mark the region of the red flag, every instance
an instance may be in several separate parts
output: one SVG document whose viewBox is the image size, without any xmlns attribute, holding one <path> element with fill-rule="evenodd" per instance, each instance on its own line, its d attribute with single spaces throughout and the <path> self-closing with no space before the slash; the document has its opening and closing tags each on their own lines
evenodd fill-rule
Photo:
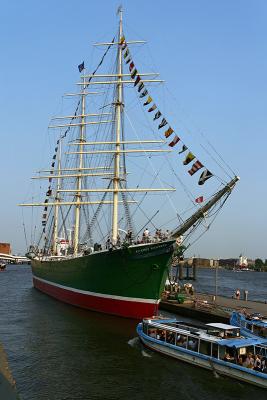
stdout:
<svg viewBox="0 0 267 400">
<path fill-rule="evenodd" d="M 140 82 L 141 78 L 139 75 L 138 75 L 135 80 L 134 86 L 135 86 Z"/>
<path fill-rule="evenodd" d="M 180 138 L 176 135 L 175 134 L 174 138 L 169 144 L 170 147 L 173 147 L 179 142 Z"/>
<path fill-rule="evenodd" d="M 202 203 L 204 199 L 203 200 L 203 196 L 201 196 L 197 198 L 196 197 L 195 202 L 199 204 L 200 203 Z"/>
<path fill-rule="evenodd" d="M 200 169 L 204 167 L 203 166 L 202 164 L 198 159 L 193 165 L 191 169 L 189 170 L 188 171 L 188 172 L 191 176 Z"/>
<path fill-rule="evenodd" d="M 134 67 L 134 62 L 131 62 L 129 66 L 129 71 L 131 72 Z"/>
</svg>

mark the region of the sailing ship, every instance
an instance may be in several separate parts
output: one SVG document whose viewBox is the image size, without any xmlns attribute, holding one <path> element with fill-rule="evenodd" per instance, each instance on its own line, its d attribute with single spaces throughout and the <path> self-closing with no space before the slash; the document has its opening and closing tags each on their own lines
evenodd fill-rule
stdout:
<svg viewBox="0 0 267 400">
<path fill-rule="evenodd" d="M 93 73 L 87 74 L 84 62 L 78 65 L 81 80 L 77 85 L 79 89 L 76 93 L 69 93 L 64 96 L 73 101 L 72 112 L 65 116 L 55 116 L 49 128 L 57 133 L 51 167 L 39 171 L 35 178 L 48 182 L 45 200 L 20 204 L 41 210 L 42 230 L 38 239 L 29 248 L 27 255 L 31 260 L 34 287 L 47 294 L 64 302 L 91 310 L 133 318 L 140 318 L 156 314 L 173 254 L 179 258 L 186 246 L 184 241 L 191 232 L 208 220 L 210 209 L 213 217 L 227 199 L 239 178 L 233 174 L 228 181 L 220 181 L 220 186 L 211 197 L 193 202 L 193 212 L 184 218 L 177 211 L 173 200 L 171 209 L 168 202 L 176 189 L 175 185 L 165 184 L 166 175 L 159 179 L 159 172 L 166 172 L 168 165 L 167 156 L 174 155 L 176 164 L 178 152 L 175 146 L 182 143 L 181 153 L 188 150 L 184 166 L 195 160 L 189 171 L 190 177 L 203 168 L 199 181 L 200 186 L 210 178 L 215 177 L 194 155 L 177 135 L 151 97 L 149 89 L 152 85 L 161 83 L 157 73 L 141 73 L 136 68 L 131 49 L 143 43 L 139 40 L 127 40 L 123 28 L 122 8 L 119 9 L 119 31 L 111 41 L 96 44 L 104 47 L 105 51 Z M 153 135 L 151 139 L 138 134 L 129 118 L 126 89 L 136 94 L 131 103 L 131 108 L 139 101 L 147 113 L 157 125 L 157 132 L 149 128 Z M 167 224 L 167 217 L 174 208 L 172 217 L 173 229 L 163 231 L 160 227 Z M 99 73 L 111 52 L 112 59 L 108 72 Z M 128 166 L 129 160 L 143 172 L 133 172 Z M 156 169 L 152 165 L 152 156 L 158 156 Z M 152 236 L 149 230 L 156 228 L 156 233 Z M 92 87 L 101 88 L 101 91 L 92 91 Z M 149 195 L 154 195 L 153 201 L 147 200 Z M 148 176 L 150 180 L 149 186 L 141 186 L 148 182 Z M 166 129 L 162 139 L 162 128 Z M 166 139 L 170 136 L 169 146 Z M 129 186 L 131 179 L 134 184 Z M 148 143 L 153 148 L 147 148 Z"/>
</svg>

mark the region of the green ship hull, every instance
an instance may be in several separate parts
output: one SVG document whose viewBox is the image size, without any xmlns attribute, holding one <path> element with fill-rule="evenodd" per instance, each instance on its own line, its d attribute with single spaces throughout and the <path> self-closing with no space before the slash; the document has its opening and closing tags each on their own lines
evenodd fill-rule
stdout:
<svg viewBox="0 0 267 400">
<path fill-rule="evenodd" d="M 145 244 L 116 249 L 112 251 L 105 251 L 95 252 L 89 255 L 73 258 L 54 260 L 36 259 L 32 260 L 33 283 L 36 288 L 60 300 L 73 305 L 96 311 L 132 318 L 141 318 L 157 314 L 160 298 L 166 279 L 168 262 L 173 252 L 174 240 L 169 240 L 164 242 Z"/>
</svg>

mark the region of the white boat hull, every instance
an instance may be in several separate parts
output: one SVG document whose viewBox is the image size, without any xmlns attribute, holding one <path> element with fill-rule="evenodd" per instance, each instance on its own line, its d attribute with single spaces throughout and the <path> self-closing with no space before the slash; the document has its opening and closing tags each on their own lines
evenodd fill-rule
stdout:
<svg viewBox="0 0 267 400">
<path fill-rule="evenodd" d="M 140 335 L 140 338 L 143 344 L 150 349 L 169 356 L 191 364 L 197 367 L 202 367 L 217 373 L 223 375 L 249 383 L 263 388 L 267 388 L 267 375 L 263 373 L 256 372 L 236 365 L 231 363 L 228 363 L 222 360 L 216 360 L 204 355 L 197 353 L 192 352 L 166 343 L 163 343 L 154 339 L 152 340 Z"/>
</svg>

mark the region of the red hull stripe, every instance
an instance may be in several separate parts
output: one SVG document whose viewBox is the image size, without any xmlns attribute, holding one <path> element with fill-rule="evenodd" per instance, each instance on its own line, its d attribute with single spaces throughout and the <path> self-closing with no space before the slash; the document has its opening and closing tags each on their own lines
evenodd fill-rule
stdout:
<svg viewBox="0 0 267 400">
<path fill-rule="evenodd" d="M 54 286 L 58 288 L 80 294 L 85 295 L 91 295 L 91 296 L 104 298 L 117 300 L 124 301 L 128 301 L 150 303 L 154 304 L 160 302 L 160 300 L 150 299 L 127 297 L 114 295 L 104 294 L 96 292 L 92 292 L 62 285 L 34 276 L 34 279 L 44 283 L 50 286 Z"/>
<path fill-rule="evenodd" d="M 92 292 L 88 292 L 66 287 L 56 284 L 50 282 L 39 278 L 33 277 L 33 283 L 36 288 L 45 293 L 62 301 L 79 307 L 109 314 L 112 314 L 125 317 L 141 319 L 145 317 L 149 317 L 153 315 L 157 315 L 159 300 L 137 299 L 141 301 L 136 301 L 132 298 L 117 296 L 113 296 L 98 294 L 94 295 Z"/>
</svg>

